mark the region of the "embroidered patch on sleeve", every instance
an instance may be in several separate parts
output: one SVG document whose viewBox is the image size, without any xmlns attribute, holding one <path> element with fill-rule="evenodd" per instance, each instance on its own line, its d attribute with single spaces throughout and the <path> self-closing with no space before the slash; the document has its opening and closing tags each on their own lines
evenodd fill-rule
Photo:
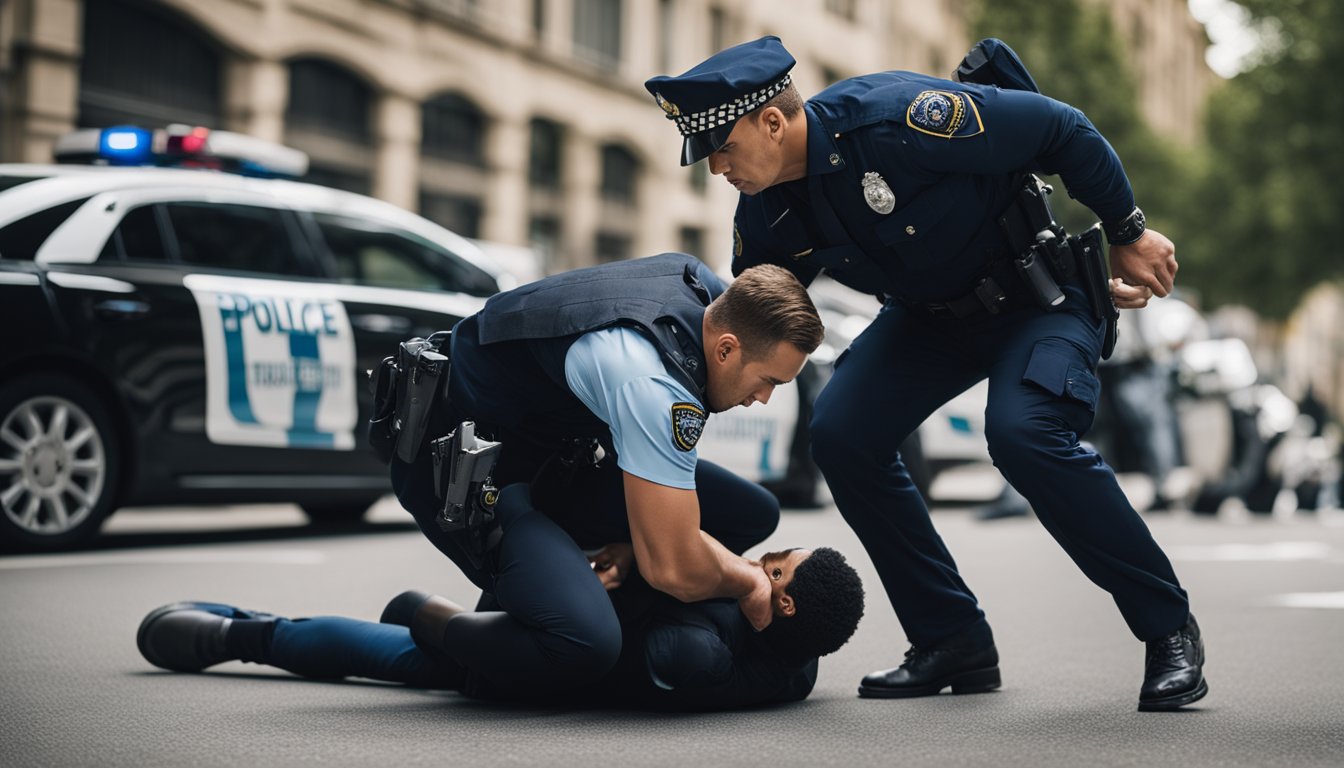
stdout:
<svg viewBox="0 0 1344 768">
<path fill-rule="evenodd" d="M 907 126 L 924 133 L 943 138 L 963 138 L 973 136 L 983 132 L 983 124 L 973 100 L 966 94 L 948 91 L 927 90 L 920 93 L 910 104 L 907 111 Z"/>
<path fill-rule="evenodd" d="M 678 450 L 688 452 L 694 449 L 703 431 L 707 418 L 705 411 L 698 405 L 688 402 L 676 402 L 671 407 L 671 420 L 673 443 Z"/>
<path fill-rule="evenodd" d="M 741 257 L 743 250 L 743 241 L 738 228 L 736 224 L 734 224 L 733 235 L 733 254 L 734 258 Z"/>
</svg>

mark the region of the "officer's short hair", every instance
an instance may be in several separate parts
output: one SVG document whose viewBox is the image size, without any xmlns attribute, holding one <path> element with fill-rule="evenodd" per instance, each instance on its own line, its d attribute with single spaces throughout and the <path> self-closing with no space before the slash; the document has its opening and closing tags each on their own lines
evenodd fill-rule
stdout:
<svg viewBox="0 0 1344 768">
<path fill-rule="evenodd" d="M 799 662 L 834 652 L 846 643 L 855 631 L 864 611 L 864 590 L 859 575 L 838 551 L 823 546 L 817 549 L 795 569 L 793 579 L 785 592 L 793 599 L 796 610 L 792 617 L 775 617 L 762 634 L 770 646 L 788 660 Z"/>
<path fill-rule="evenodd" d="M 746 116 L 754 122 L 758 122 L 763 110 L 770 107 L 775 107 L 779 109 L 786 120 L 791 120 L 802 111 L 804 101 L 796 86 L 791 83 L 778 94 L 757 109 L 751 112 Z"/>
<path fill-rule="evenodd" d="M 816 309 L 806 289 L 791 272 L 774 265 L 759 265 L 744 270 L 729 286 L 726 291 L 711 303 L 706 312 L 713 327 L 735 334 L 742 344 L 744 358 L 748 360 L 765 358 L 780 341 L 787 341 L 806 354 L 811 354 L 820 344 L 824 335 L 824 329 Z"/>
</svg>

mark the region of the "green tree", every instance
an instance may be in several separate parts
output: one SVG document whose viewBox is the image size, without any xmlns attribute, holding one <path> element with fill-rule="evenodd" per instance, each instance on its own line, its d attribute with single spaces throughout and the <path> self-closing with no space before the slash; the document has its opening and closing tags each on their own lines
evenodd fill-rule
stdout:
<svg viewBox="0 0 1344 768">
<path fill-rule="evenodd" d="M 1344 4 L 1332 0 L 1238 0 L 1270 41 L 1250 68 L 1223 84 L 1212 96 L 1206 110 L 1207 153 L 1196 191 L 1198 224 L 1185 232 L 1181 274 L 1199 282 L 1209 303 L 1244 302 L 1267 316 L 1282 317 L 1293 309 L 1303 292 L 1323 280 L 1344 277 L 1344 120 L 1344 92 L 1337 81 L 1344 73 Z"/>
<path fill-rule="evenodd" d="M 1181 187 L 1189 177 L 1183 157 L 1147 126 L 1139 112 L 1136 81 L 1104 3 L 1075 0 L 975 0 L 971 6 L 971 29 L 975 39 L 997 36 L 1016 51 L 1044 94 L 1081 109 L 1118 152 L 1140 202 L 1154 227 L 1164 232 L 1180 229 L 1175 220 L 1183 213 Z M 1095 221 L 1095 216 L 1076 202 L 1063 202 L 1062 185 L 1051 179 L 1057 191 L 1052 204 L 1067 230 L 1077 233 Z"/>
</svg>

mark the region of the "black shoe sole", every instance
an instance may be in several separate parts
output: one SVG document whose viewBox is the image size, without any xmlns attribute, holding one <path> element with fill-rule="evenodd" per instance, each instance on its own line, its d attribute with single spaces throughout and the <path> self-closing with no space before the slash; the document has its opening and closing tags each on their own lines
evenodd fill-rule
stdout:
<svg viewBox="0 0 1344 768">
<path fill-rule="evenodd" d="M 1201 679 L 1200 683 L 1191 691 L 1159 699 L 1141 700 L 1138 705 L 1138 711 L 1144 712 L 1167 711 L 1172 711 L 1202 699 L 1208 692 L 1208 686 L 1206 681 Z"/>
<path fill-rule="evenodd" d="M 950 686 L 953 695 L 989 692 L 1001 688 L 1001 677 L 999 668 L 995 666 L 982 669 L 959 673 L 923 686 L 899 687 L 881 687 L 860 685 L 858 689 L 859 698 L 911 698 L 937 695 Z"/>
</svg>

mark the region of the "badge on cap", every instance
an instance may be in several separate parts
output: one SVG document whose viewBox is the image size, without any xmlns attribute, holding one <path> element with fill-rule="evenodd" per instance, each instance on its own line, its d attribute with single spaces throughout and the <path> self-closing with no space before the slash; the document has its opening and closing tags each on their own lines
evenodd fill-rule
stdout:
<svg viewBox="0 0 1344 768">
<path fill-rule="evenodd" d="M 977 135 L 983 131 L 983 125 L 973 100 L 965 94 L 949 91 L 926 90 L 920 93 L 910 104 L 907 111 L 907 126 L 924 133 L 942 138 L 963 138 Z"/>
<path fill-rule="evenodd" d="M 894 210 L 895 198 L 889 186 L 877 172 L 866 172 L 862 180 L 864 198 L 869 207 L 876 212 L 882 214 L 889 214 Z"/>
<path fill-rule="evenodd" d="M 688 452 L 694 449 L 703 431 L 707 418 L 705 411 L 698 405 L 688 402 L 676 402 L 671 407 L 672 436 L 674 444 L 677 449 L 684 452 Z"/>
<path fill-rule="evenodd" d="M 660 93 L 654 93 L 655 99 L 658 104 L 669 117 L 676 117 L 681 115 L 681 111 L 676 105 L 669 101 Z"/>
</svg>

